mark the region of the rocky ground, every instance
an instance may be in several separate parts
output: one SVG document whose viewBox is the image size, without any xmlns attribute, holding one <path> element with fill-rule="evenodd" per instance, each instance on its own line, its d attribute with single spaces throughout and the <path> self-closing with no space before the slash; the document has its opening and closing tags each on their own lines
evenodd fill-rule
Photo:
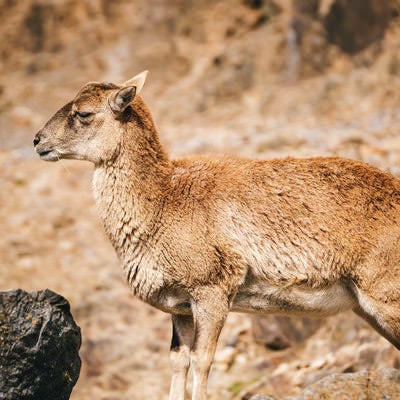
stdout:
<svg viewBox="0 0 400 400">
<path fill-rule="evenodd" d="M 395 7 L 391 6 L 385 33 L 355 52 L 351 52 L 330 41 L 325 22 L 334 1 L 321 1 L 316 11 L 292 10 L 288 1 L 170 1 L 126 1 L 32 1 L 23 2 L 7 1 L 0 3 L 1 64 L 0 71 L 0 289 L 21 288 L 28 291 L 49 288 L 68 298 L 77 322 L 82 328 L 82 372 L 71 399 L 165 399 L 169 384 L 169 362 L 170 318 L 133 298 L 123 280 L 117 260 L 97 217 L 90 189 L 92 166 L 88 163 L 68 161 L 51 164 L 39 161 L 32 149 L 33 135 L 54 111 L 70 99 L 83 83 L 90 80 L 122 81 L 144 69 L 151 69 L 143 95 L 154 114 L 162 141 L 173 156 L 206 153 L 230 153 L 259 158 L 293 156 L 338 155 L 360 159 L 400 176 L 400 142 L 399 71 L 400 25 Z M 331 373 L 399 367 L 400 359 L 396 350 L 357 317 L 347 314 L 329 318 L 308 341 L 281 351 L 273 351 L 254 341 L 251 318 L 232 313 L 223 331 L 210 379 L 210 399 L 244 399 L 256 392 L 281 397 L 298 394 L 302 388 Z M 292 39 L 300 19 L 302 40 Z"/>
</svg>

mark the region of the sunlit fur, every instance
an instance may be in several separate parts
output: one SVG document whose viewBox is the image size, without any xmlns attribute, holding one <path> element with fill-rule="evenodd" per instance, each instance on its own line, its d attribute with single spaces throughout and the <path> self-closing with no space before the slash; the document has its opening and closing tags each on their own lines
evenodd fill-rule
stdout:
<svg viewBox="0 0 400 400">
<path fill-rule="evenodd" d="M 126 99 L 128 91 L 120 92 L 126 85 L 92 83 L 85 86 L 74 99 L 54 115 L 36 137 L 36 148 L 43 159 L 76 158 L 95 163 L 93 189 L 97 205 L 106 230 L 120 258 L 125 276 L 135 295 L 154 306 L 173 315 L 173 338 L 171 348 L 172 378 L 169 400 L 183 400 L 189 363 L 194 371 L 192 400 L 205 400 L 207 378 L 220 331 L 230 310 L 250 312 L 324 316 L 352 308 L 394 345 L 400 348 L 400 182 L 392 176 L 364 163 L 339 158 L 283 159 L 261 161 L 228 157 L 194 157 L 172 161 L 161 146 L 151 114 L 139 95 Z M 77 111 L 92 114 L 84 119 L 76 115 Z"/>
</svg>

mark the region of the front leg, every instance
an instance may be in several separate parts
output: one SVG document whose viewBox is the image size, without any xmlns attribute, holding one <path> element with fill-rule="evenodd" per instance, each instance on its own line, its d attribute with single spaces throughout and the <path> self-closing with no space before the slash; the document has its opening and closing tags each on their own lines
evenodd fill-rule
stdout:
<svg viewBox="0 0 400 400">
<path fill-rule="evenodd" d="M 220 288 L 214 287 L 198 289 L 193 297 L 192 305 L 194 321 L 194 341 L 191 354 L 191 364 L 193 375 L 193 387 L 192 400 L 206 400 L 207 394 L 207 382 L 208 376 L 214 357 L 218 339 L 222 328 L 225 322 L 230 306 L 229 297 Z"/>
<path fill-rule="evenodd" d="M 169 400 L 184 400 L 186 386 L 187 374 L 190 362 L 190 350 L 192 346 L 194 334 L 193 323 L 193 317 L 184 315 L 172 315 L 173 332 L 172 336 L 170 358 L 171 361 L 172 377 L 169 396 Z"/>
</svg>

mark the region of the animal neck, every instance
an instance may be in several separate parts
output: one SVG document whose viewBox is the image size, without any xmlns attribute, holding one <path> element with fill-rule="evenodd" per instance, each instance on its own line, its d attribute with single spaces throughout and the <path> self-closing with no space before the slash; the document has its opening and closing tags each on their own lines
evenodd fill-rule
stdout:
<svg viewBox="0 0 400 400">
<path fill-rule="evenodd" d="M 157 219 L 163 206 L 163 199 L 168 189 L 171 167 L 168 158 L 159 141 L 157 132 L 151 116 L 143 102 L 141 100 L 130 113 L 126 116 L 127 120 L 123 124 L 124 134 L 119 153 L 113 160 L 96 165 L 93 182 L 94 194 L 106 231 L 119 255 L 125 263 L 128 251 L 132 251 L 135 244 L 143 242 L 143 237 L 149 234 L 157 223 Z"/>
</svg>

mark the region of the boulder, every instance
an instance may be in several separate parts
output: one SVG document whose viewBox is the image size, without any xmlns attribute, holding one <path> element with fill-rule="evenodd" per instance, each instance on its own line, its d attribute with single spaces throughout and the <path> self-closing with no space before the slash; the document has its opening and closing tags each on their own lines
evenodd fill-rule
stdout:
<svg viewBox="0 0 400 400">
<path fill-rule="evenodd" d="M 344 373 L 331 375 L 320 380 L 304 389 L 300 395 L 296 397 L 288 397 L 282 400 L 338 400 L 396 400 L 400 398 L 400 372 L 396 369 L 383 369 L 375 371 L 361 371 L 354 373 Z M 249 400 L 274 400 L 271 396 L 257 394 L 250 397 Z"/>
<path fill-rule="evenodd" d="M 329 12 L 324 22 L 327 33 L 329 42 L 336 44 L 345 52 L 352 54 L 362 50 L 371 44 L 380 40 L 384 37 L 385 32 L 389 25 L 390 19 L 390 0 L 334 0 Z"/>
<path fill-rule="evenodd" d="M 330 400 L 334 400 L 338 399 L 345 400 L 395 400 L 400 398 L 400 372 L 395 369 L 382 369 L 375 371 L 362 371 L 354 373 L 335 374 L 322 379 L 306 388 L 296 400 L 317 400 L 321 399 Z"/>
<path fill-rule="evenodd" d="M 81 344 L 81 336 L 80 329 L 73 320 L 67 300 L 48 289 L 30 293 L 19 289 L 0 292 L 0 400 L 68 400 L 79 375 L 81 364 L 78 352 Z"/>
</svg>

